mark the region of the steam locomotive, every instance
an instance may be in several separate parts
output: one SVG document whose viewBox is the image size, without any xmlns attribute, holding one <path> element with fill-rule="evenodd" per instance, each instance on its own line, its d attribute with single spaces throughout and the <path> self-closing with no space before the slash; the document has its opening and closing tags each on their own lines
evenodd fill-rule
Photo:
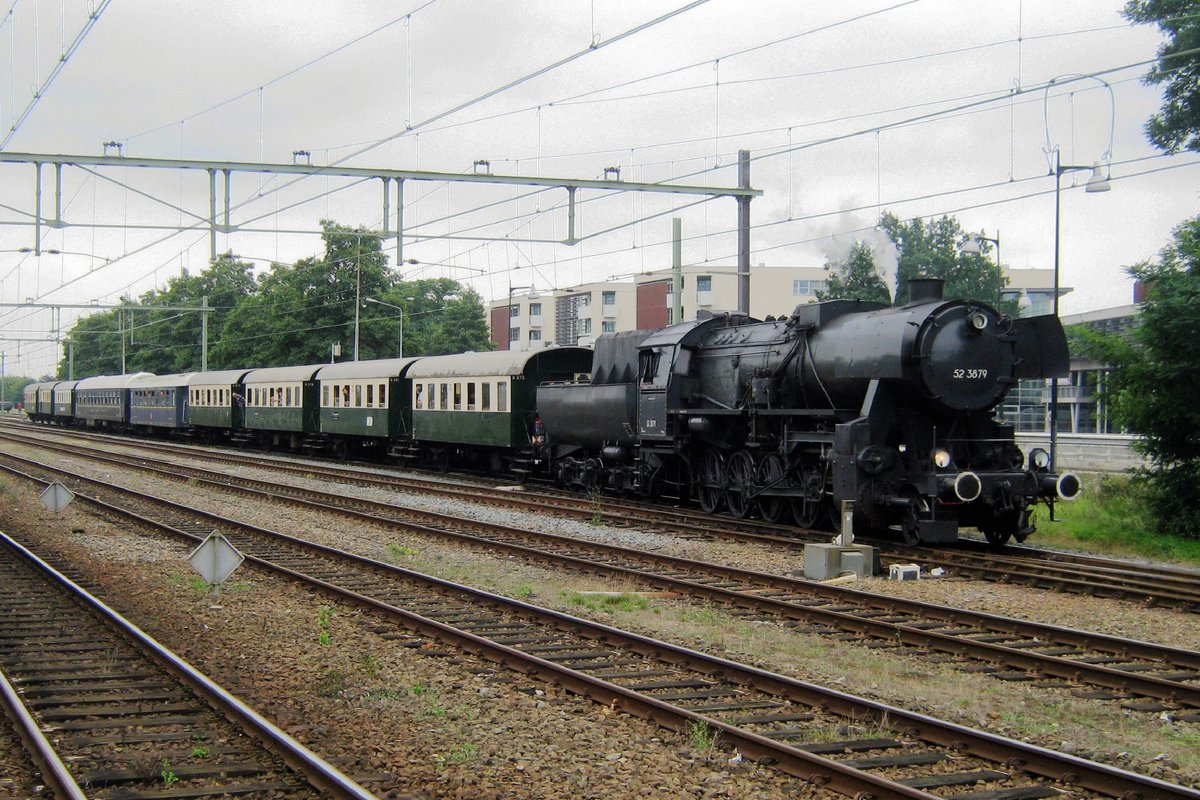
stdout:
<svg viewBox="0 0 1200 800">
<path fill-rule="evenodd" d="M 537 391 L 545 467 L 559 484 L 653 496 L 695 497 L 705 511 L 780 521 L 790 514 L 801 527 L 817 527 L 839 517 L 842 501 L 851 501 L 857 532 L 898 531 L 907 544 L 954 542 L 961 526 L 976 526 L 993 544 L 1026 539 L 1034 530 L 1033 511 L 1038 503 L 1074 498 L 1080 488 L 1076 475 L 1050 473 L 1048 453 L 1037 448 L 1026 455 L 1015 445 L 1013 428 L 996 420 L 992 412 L 1019 380 L 1067 376 L 1070 360 L 1063 328 L 1055 315 L 1012 320 L 981 301 L 945 300 L 940 279 L 911 280 L 909 304 L 899 307 L 845 299 L 799 306 L 789 317 L 758 322 L 742 314 L 711 315 L 658 330 L 605 335 L 597 339 L 590 380 L 543 384 Z"/>
</svg>

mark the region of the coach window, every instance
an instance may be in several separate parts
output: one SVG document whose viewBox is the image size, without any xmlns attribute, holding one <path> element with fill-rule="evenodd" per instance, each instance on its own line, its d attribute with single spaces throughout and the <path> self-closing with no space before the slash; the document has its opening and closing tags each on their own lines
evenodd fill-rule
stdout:
<svg viewBox="0 0 1200 800">
<path fill-rule="evenodd" d="M 414 383 L 414 401 L 413 405 L 415 409 L 422 409 L 423 385 L 418 383 Z"/>
<path fill-rule="evenodd" d="M 456 381 L 453 385 L 454 407 L 456 411 L 462 410 L 462 384 Z"/>
<path fill-rule="evenodd" d="M 432 410 L 436 408 L 436 403 L 435 386 L 432 382 L 427 385 L 427 398 L 428 408 Z"/>
<path fill-rule="evenodd" d="M 378 408 L 384 408 L 387 406 L 387 383 L 380 383 L 378 386 Z"/>
<path fill-rule="evenodd" d="M 374 384 L 367 384 L 366 389 L 366 408 L 374 408 Z"/>
<path fill-rule="evenodd" d="M 502 381 L 497 384 L 497 411 L 503 412 L 507 412 L 507 391 L 508 385 L 506 381 Z"/>
<path fill-rule="evenodd" d="M 328 384 L 323 384 L 322 389 L 322 400 L 321 405 L 324 407 L 329 407 L 330 403 L 330 390 Z"/>
<path fill-rule="evenodd" d="M 476 409 L 477 383 L 473 382 L 469 382 L 467 385 L 467 411 L 475 411 Z"/>
<path fill-rule="evenodd" d="M 356 384 L 354 388 L 355 390 L 354 394 L 355 396 L 355 407 L 359 408 L 363 407 L 363 388 L 361 384 Z"/>
<path fill-rule="evenodd" d="M 342 385 L 342 403 L 343 407 L 350 407 L 350 385 Z"/>
<path fill-rule="evenodd" d="M 491 387 L 491 382 L 484 382 L 481 386 L 481 411 L 490 411 Z"/>
<path fill-rule="evenodd" d="M 439 408 L 442 410 L 447 410 L 450 408 L 449 403 L 449 383 L 440 383 L 440 395 Z"/>
</svg>

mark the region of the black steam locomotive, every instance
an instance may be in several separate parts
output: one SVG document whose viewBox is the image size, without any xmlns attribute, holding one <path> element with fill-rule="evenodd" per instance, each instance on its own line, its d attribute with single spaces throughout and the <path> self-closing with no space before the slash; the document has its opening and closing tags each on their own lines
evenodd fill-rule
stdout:
<svg viewBox="0 0 1200 800">
<path fill-rule="evenodd" d="M 1019 380 L 1066 376 L 1069 359 L 1063 327 L 1054 315 L 1012 320 L 982 302 L 943 300 L 941 280 L 921 279 L 910 282 L 911 302 L 902 307 L 844 300 L 799 306 L 790 317 L 759 322 L 741 314 L 711 315 L 663 329 L 599 336 L 590 382 L 544 384 L 537 395 L 549 472 L 562 485 L 696 499 L 704 510 L 781 521 L 789 512 L 801 527 L 819 527 L 838 517 L 841 501 L 851 500 L 858 531 L 898 530 L 907 544 L 955 542 L 959 526 L 975 526 L 996 544 L 1033 533 L 1032 509 L 1038 502 L 1072 498 L 1080 487 L 1075 475 L 1049 473 L 1047 453 L 1034 449 L 1027 458 L 1015 444 L 1013 428 L 994 419 L 992 412 Z"/>
</svg>

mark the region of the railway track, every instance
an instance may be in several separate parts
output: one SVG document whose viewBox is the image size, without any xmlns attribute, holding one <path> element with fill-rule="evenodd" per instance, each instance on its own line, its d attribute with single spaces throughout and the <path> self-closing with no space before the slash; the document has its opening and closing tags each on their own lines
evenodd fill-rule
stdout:
<svg viewBox="0 0 1200 800">
<path fill-rule="evenodd" d="M 374 796 L 284 734 L 7 535 L 0 533 L 0 608 L 4 608 L 0 645 L 0 689 L 9 717 L 14 720 L 45 785 L 51 787 L 57 797 L 82 800 L 90 795 L 124 799 L 177 797 L 338 798 L 365 800 Z"/>
<path fill-rule="evenodd" d="M 243 452 L 233 454 L 190 445 L 166 444 L 123 437 L 101 437 L 135 449 L 178 456 L 181 452 L 210 462 L 260 467 L 303 476 L 395 491 L 412 491 L 498 506 L 585 519 L 599 518 L 609 525 L 651 528 L 693 538 L 731 539 L 800 551 L 806 542 L 828 542 L 830 534 L 752 520 L 735 520 L 691 510 L 604 497 L 599 503 L 546 488 L 516 492 L 495 483 L 477 481 L 468 486 L 437 480 L 348 468 L 328 462 L 318 464 Z M 1128 562 L 1022 546 L 1008 546 L 998 550 L 982 542 L 961 539 L 959 548 L 907 547 L 884 541 L 870 541 L 879 548 L 883 563 L 917 563 L 927 568 L 942 567 L 961 577 L 1035 587 L 1058 592 L 1124 599 L 1149 605 L 1200 612 L 1200 571 Z M 13 428 L 27 434 L 31 426 L 4 425 L 0 436 L 16 435 Z M 48 434 L 39 430 L 34 437 L 45 443 L 45 435 L 78 436 L 76 431 Z"/>
<path fill-rule="evenodd" d="M 270 501 L 285 501 L 370 522 L 509 553 L 571 569 L 610 575 L 699 599 L 723 603 L 747 618 L 772 620 L 814 633 L 870 639 L 875 648 L 912 647 L 962 660 L 965 669 L 991 673 L 1001 680 L 1036 680 L 1047 687 L 1073 686 L 1080 696 L 1120 702 L 1128 709 L 1162 714 L 1184 721 L 1200 721 L 1200 653 L 1126 639 L 867 593 L 764 573 L 510 527 L 486 524 L 426 511 L 264 481 L 255 481 L 167 463 L 134 465 L 92 452 L 90 457 L 149 471 L 160 477 L 208 485 L 218 491 L 236 491 Z"/>
<path fill-rule="evenodd" d="M 516 671 L 557 683 L 609 707 L 642 716 L 670 729 L 708 737 L 804 781 L 856 797 L 991 800 L 1050 797 L 1200 798 L 1198 791 L 862 699 L 554 611 L 416 573 L 289 536 L 225 520 L 220 528 L 253 563 L 379 613 L 376 632 L 432 655 L 447 647 L 476 653 Z M 198 519 L 192 510 L 124 490 L 120 506 L 80 494 L 83 500 L 177 536 L 198 540 L 187 527 L 211 528 L 211 518 Z"/>
</svg>

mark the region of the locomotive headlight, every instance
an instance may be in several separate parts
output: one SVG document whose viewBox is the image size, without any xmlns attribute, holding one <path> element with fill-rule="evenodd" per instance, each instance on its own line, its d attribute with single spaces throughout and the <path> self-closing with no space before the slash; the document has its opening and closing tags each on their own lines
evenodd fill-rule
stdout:
<svg viewBox="0 0 1200 800">
<path fill-rule="evenodd" d="M 987 328 L 989 321 L 988 315 L 981 311 L 974 311 L 968 315 L 967 319 L 970 326 L 975 332 L 980 332 Z"/>
<path fill-rule="evenodd" d="M 1049 467 L 1050 459 L 1048 452 L 1040 448 L 1035 448 L 1029 452 L 1029 464 L 1032 469 L 1040 470 L 1044 470 Z"/>
<path fill-rule="evenodd" d="M 932 455 L 932 459 L 935 466 L 940 469 L 944 469 L 950 466 L 952 462 L 951 454 L 946 449 L 935 449 Z"/>
</svg>

